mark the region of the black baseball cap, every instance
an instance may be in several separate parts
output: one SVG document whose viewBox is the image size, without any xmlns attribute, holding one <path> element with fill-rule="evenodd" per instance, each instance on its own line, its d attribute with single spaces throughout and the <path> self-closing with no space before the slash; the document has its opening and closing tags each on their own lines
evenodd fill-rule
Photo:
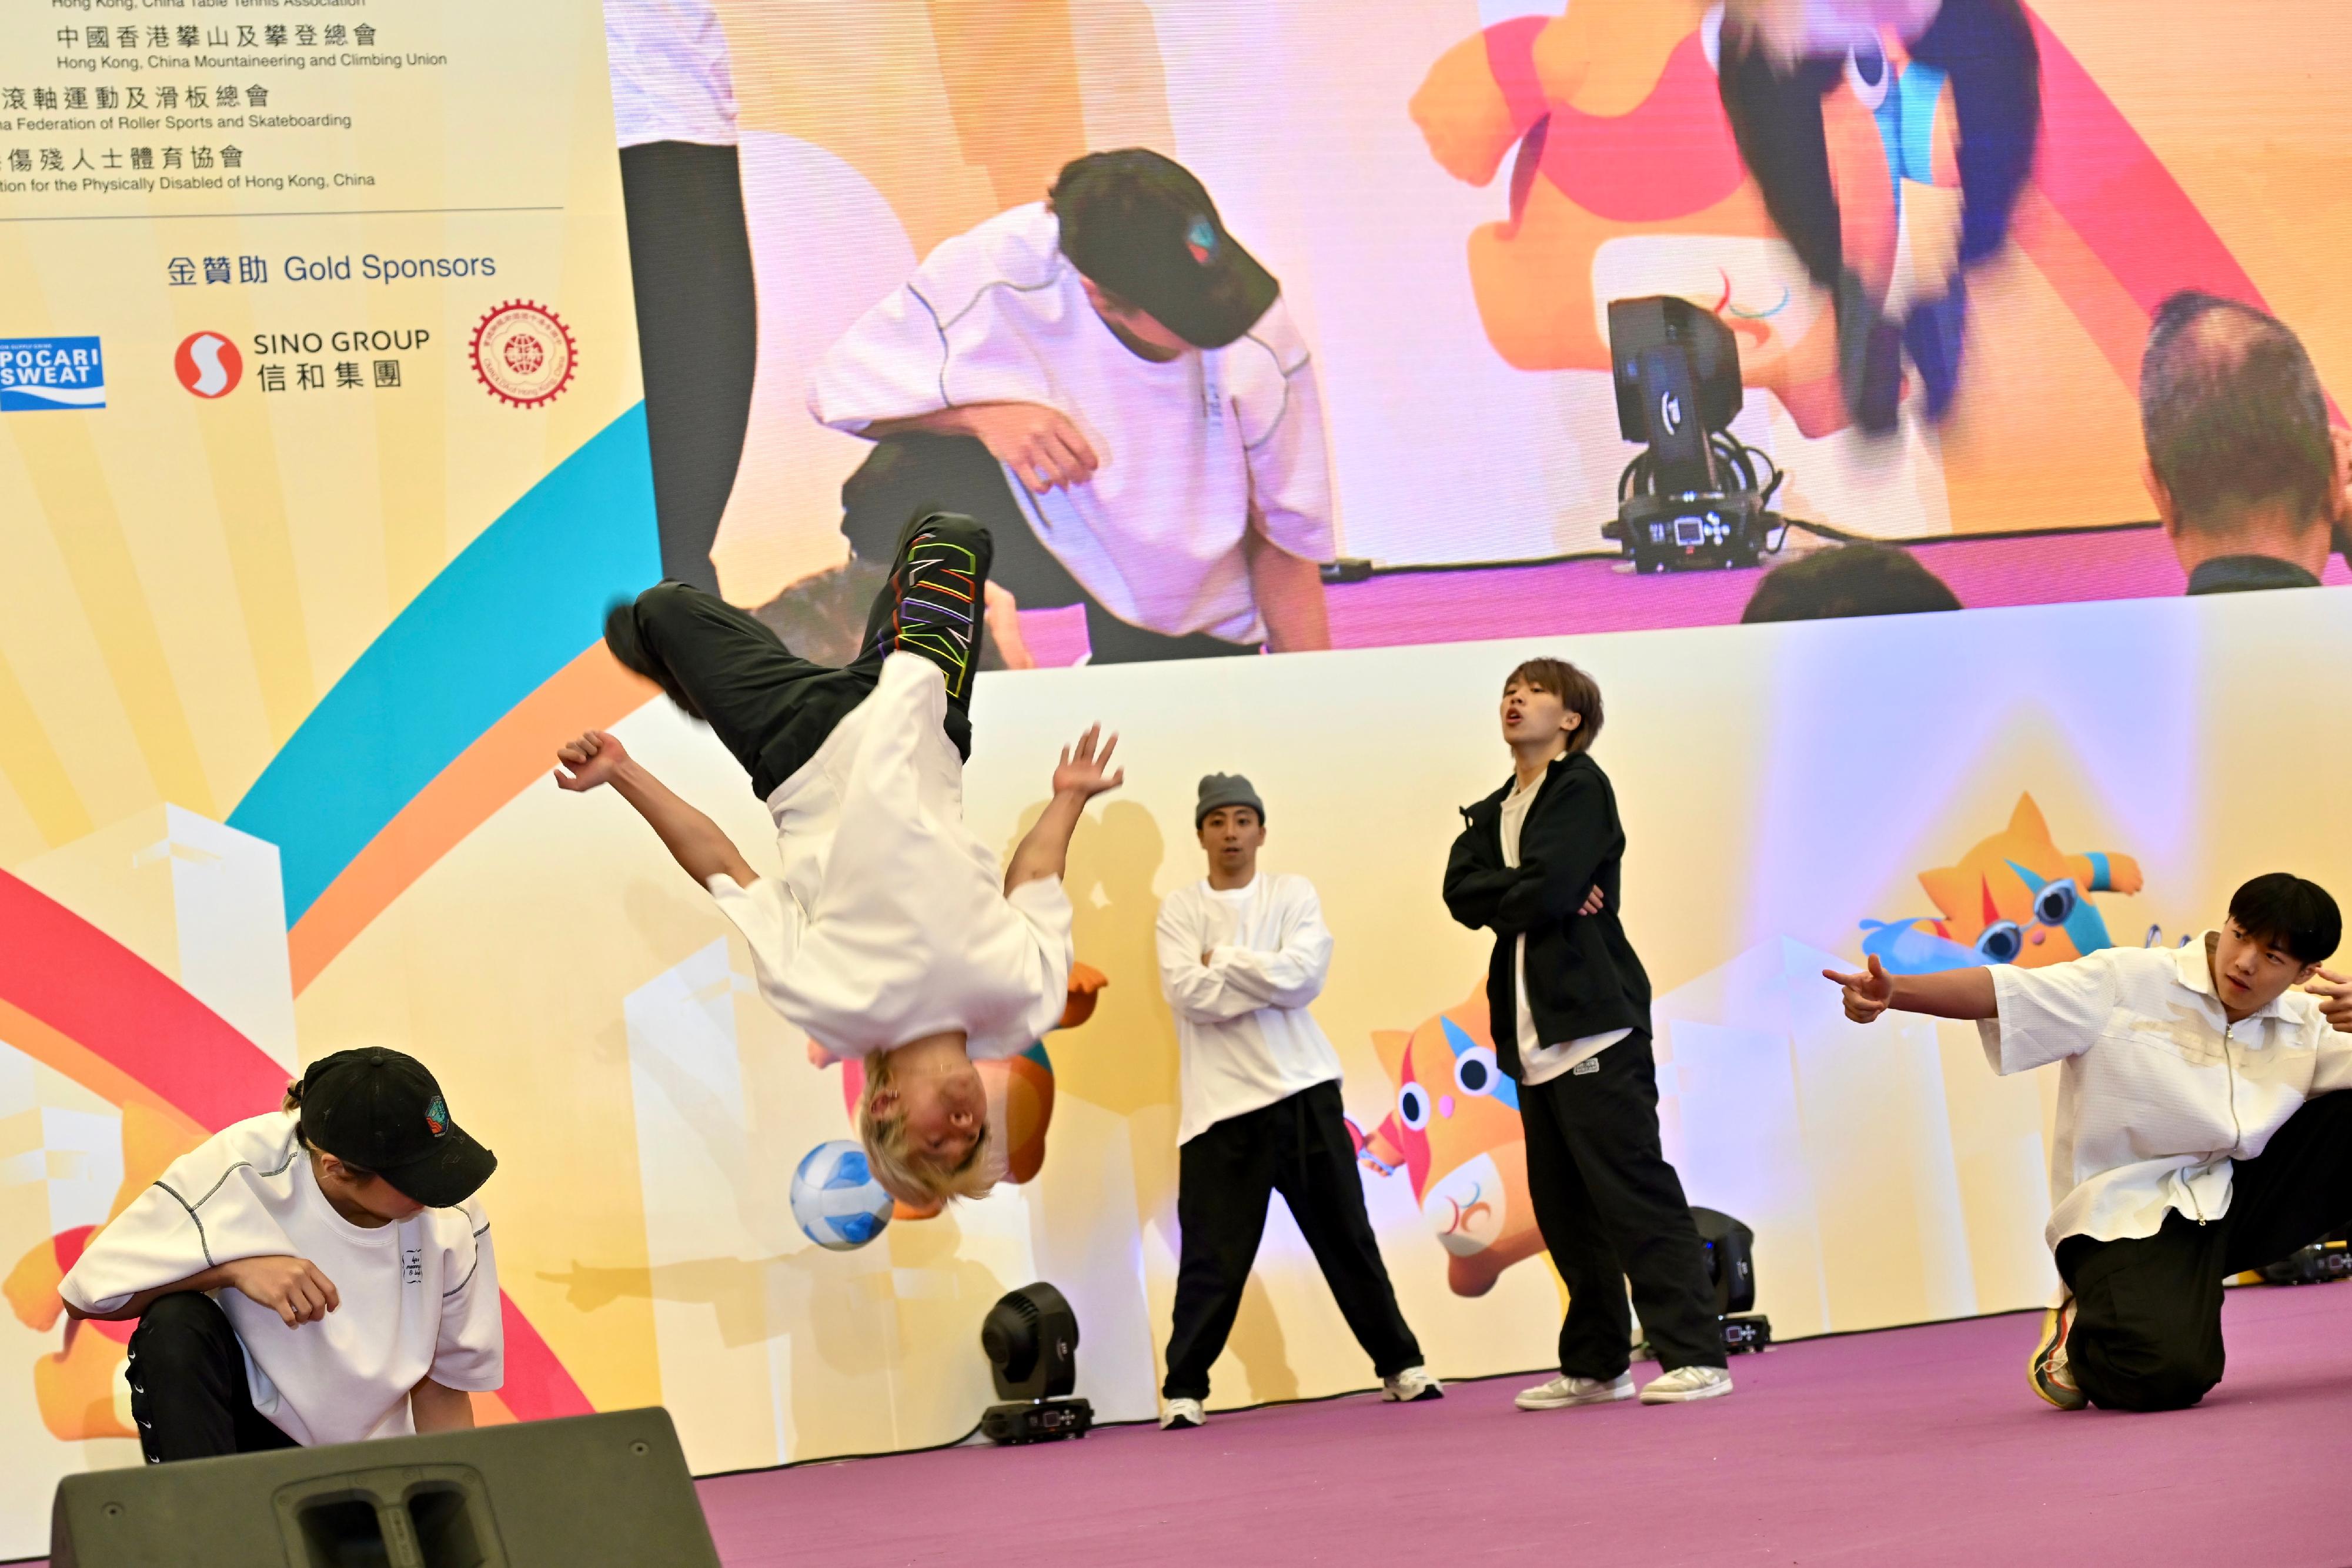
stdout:
<svg viewBox="0 0 2352 1568">
<path fill-rule="evenodd" d="M 1208 193 L 1195 176 L 1171 159 L 1141 148 L 1087 154 L 1063 167 L 1050 193 L 1060 224 L 1059 249 L 1079 272 L 1102 288 L 1141 308 L 1196 348 L 1219 349 L 1239 339 L 1259 319 L 1279 294 L 1279 283 L 1224 230 Z"/>
<path fill-rule="evenodd" d="M 299 1108 L 305 1139 L 318 1149 L 380 1176 L 405 1196 L 430 1207 L 453 1207 L 473 1195 L 497 1168 L 497 1156 L 453 1123 L 436 1082 L 420 1061 L 383 1047 L 337 1051 L 310 1066 L 299 1083 Z"/>
</svg>

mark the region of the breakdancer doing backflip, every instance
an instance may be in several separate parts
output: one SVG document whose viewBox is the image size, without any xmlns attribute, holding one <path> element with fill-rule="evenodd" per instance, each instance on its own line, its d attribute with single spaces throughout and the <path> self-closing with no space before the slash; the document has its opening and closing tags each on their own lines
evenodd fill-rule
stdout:
<svg viewBox="0 0 2352 1568">
<path fill-rule="evenodd" d="M 588 732 L 561 747 L 557 783 L 572 791 L 610 784 L 650 823 L 683 869 L 709 890 L 749 942 L 764 998 L 832 1055 L 866 1061 L 858 1130 L 875 1176 L 894 1197 L 920 1207 L 988 1190 L 986 1103 L 972 1061 L 1008 1058 L 1029 1047 L 1063 1015 L 1072 961 L 1071 907 L 1061 883 L 1068 842 L 1087 800 L 1122 782 L 1108 765 L 1116 744 L 1091 727 L 1060 756 L 1049 805 L 1003 870 L 961 816 L 961 765 L 970 749 L 969 700 L 992 549 L 988 531 L 962 517 L 931 513 L 908 525 L 854 663 L 836 668 L 798 658 L 752 616 L 683 582 L 663 582 L 608 615 L 605 642 L 622 664 L 656 682 L 686 712 L 708 724 L 747 770 L 778 825 L 782 876 L 759 875 L 718 825 L 656 779 L 608 733 Z"/>
</svg>

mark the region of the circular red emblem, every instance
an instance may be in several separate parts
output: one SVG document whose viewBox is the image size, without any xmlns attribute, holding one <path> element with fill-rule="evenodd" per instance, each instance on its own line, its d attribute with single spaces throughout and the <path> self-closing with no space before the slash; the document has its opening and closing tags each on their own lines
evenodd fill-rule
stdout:
<svg viewBox="0 0 2352 1568">
<path fill-rule="evenodd" d="M 179 345 L 173 362 L 179 382 L 193 395 L 208 400 L 224 397 L 240 383 L 243 367 L 241 355 L 233 342 L 224 335 L 208 330 L 193 333 Z"/>
<path fill-rule="evenodd" d="M 491 394 L 517 407 L 534 407 L 551 402 L 569 385 L 577 364 L 576 347 L 568 329 L 550 308 L 529 301 L 510 301 L 490 311 L 476 328 L 471 343 L 478 379 Z"/>
</svg>

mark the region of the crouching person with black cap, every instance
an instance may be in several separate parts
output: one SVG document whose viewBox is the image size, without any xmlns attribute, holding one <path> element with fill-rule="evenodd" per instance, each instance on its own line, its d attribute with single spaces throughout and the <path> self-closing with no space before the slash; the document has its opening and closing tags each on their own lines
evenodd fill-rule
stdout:
<svg viewBox="0 0 2352 1568">
<path fill-rule="evenodd" d="M 1044 200 L 1017 206 L 939 245 L 904 285 L 876 304 L 826 352 L 809 382 L 809 407 L 822 423 L 877 444 L 843 488 L 845 533 L 856 560 L 886 566 L 906 517 L 936 509 L 968 515 L 992 533 L 997 556 L 987 592 L 990 633 L 1012 667 L 1029 662 L 1013 610 L 1083 606 L 1093 664 L 1328 648 L 1331 640 L 1319 565 L 1336 553 L 1335 514 L 1314 361 L 1273 277 L 1227 230 L 1208 192 L 1189 170 L 1153 151 L 1128 149 L 1091 153 L 1063 167 Z"/>
<path fill-rule="evenodd" d="M 1224 1346 L 1257 1252 L 1273 1193 L 1281 1193 L 1355 1338 L 1372 1360 L 1386 1401 L 1417 1402 L 1444 1396 L 1401 1313 L 1366 1210 L 1354 1140 L 1343 1113 L 1339 1056 L 1307 1009 L 1325 984 L 1333 947 L 1314 886 L 1301 875 L 1259 873 L 1256 861 L 1266 834 L 1264 805 L 1248 780 L 1237 775 L 1212 774 L 1201 780 L 1194 817 L 1209 874 L 1164 899 L 1156 931 L 1163 989 L 1175 1017 L 1181 1048 L 1178 1209 L 1181 1257 L 1163 1392 L 1163 1428 L 1201 1426 L 1211 1368 Z"/>
<path fill-rule="evenodd" d="M 433 1076 L 412 1057 L 367 1048 L 324 1057 L 289 1086 L 281 1109 L 230 1125 L 183 1157 L 97 1234 L 59 1290 L 74 1318 L 138 1319 L 125 1371 L 143 1454 L 152 1463 L 472 1427 L 471 1393 L 499 1389 L 504 1378 L 500 1298 L 486 1219 L 473 1196 L 496 1167 L 496 1157 L 454 1124 Z"/>
</svg>

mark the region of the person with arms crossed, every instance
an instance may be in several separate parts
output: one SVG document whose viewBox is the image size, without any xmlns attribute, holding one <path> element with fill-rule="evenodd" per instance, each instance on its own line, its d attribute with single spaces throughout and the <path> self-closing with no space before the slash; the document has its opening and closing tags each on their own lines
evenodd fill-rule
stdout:
<svg viewBox="0 0 2352 1568">
<path fill-rule="evenodd" d="M 1032 1046 L 1066 1013 L 1072 967 L 1071 905 L 1061 883 L 1068 843 L 1087 800 L 1122 782 L 1093 727 L 1060 757 L 1047 808 L 1004 867 L 963 821 L 961 786 L 979 615 L 991 565 L 990 535 L 966 517 L 929 514 L 906 525 L 891 573 L 874 601 L 858 659 L 838 669 L 795 656 L 753 616 L 685 583 L 664 582 L 609 612 L 605 642 L 621 664 L 659 684 L 688 714 L 707 723 L 746 770 L 777 825 L 783 874 L 761 877 L 717 823 L 668 789 L 606 732 L 589 732 L 559 748 L 558 785 L 577 792 L 610 784 L 654 829 L 680 867 L 707 890 L 748 941 L 764 999 L 810 1037 L 814 1057 L 866 1059 L 858 1129 L 874 1177 L 894 1197 L 919 1208 L 986 1193 L 997 1177 L 987 1159 L 986 1097 L 972 1061 L 1009 1059 Z"/>
<path fill-rule="evenodd" d="M 938 246 L 909 280 L 866 312 L 826 354 L 811 379 L 809 406 L 818 422 L 878 443 L 844 488 L 845 533 L 857 559 L 886 559 L 904 517 L 932 507 L 970 514 L 992 530 L 998 552 L 988 628 L 1014 668 L 1028 663 L 1011 609 L 1083 605 L 1095 664 L 1329 647 L 1320 564 L 1337 551 L 1317 372 L 1272 276 L 1226 232 L 1202 183 L 1177 162 L 1146 150 L 1091 153 L 1063 168 L 1046 201 L 1018 206 Z"/>
<path fill-rule="evenodd" d="M 1650 984 L 1617 915 L 1625 839 L 1608 778 L 1588 754 L 1604 718 L 1599 686 L 1573 664 L 1541 657 L 1521 664 L 1504 686 L 1500 719 L 1514 773 L 1495 793 L 1467 809 L 1444 874 L 1445 904 L 1459 924 L 1496 933 L 1486 993 L 1498 1065 L 1519 1084 L 1530 1194 L 1538 1228 L 1570 1296 L 1559 1339 L 1559 1375 L 1516 1397 L 1529 1411 L 1632 1399 L 1627 1283 L 1662 1372 L 1638 1391 L 1643 1403 L 1679 1403 L 1730 1394 L 1725 1344 L 1700 1240 L 1677 1174 L 1663 1155 L 1650 1027 Z"/>
<path fill-rule="evenodd" d="M 1366 1210 L 1355 1145 L 1342 1110 L 1339 1059 L 1307 1009 L 1327 979 L 1333 945 L 1313 884 L 1297 874 L 1259 873 L 1258 857 L 1265 837 L 1264 807 L 1248 779 L 1213 773 L 1199 782 L 1195 832 L 1209 860 L 1206 879 L 1178 888 L 1163 901 L 1156 932 L 1162 988 L 1176 1019 L 1181 1050 L 1178 1212 L 1181 1251 L 1165 1381 L 1163 1429 L 1200 1427 L 1213 1364 L 1224 1346 L 1261 1240 L 1272 1194 L 1283 1196 L 1356 1339 L 1372 1359 L 1386 1401 L 1413 1402 L 1444 1396 L 1400 1311 Z"/>
<path fill-rule="evenodd" d="M 281 1109 L 233 1124 L 184 1155 L 97 1233 L 59 1289 L 74 1318 L 137 1319 L 124 1371 L 143 1454 L 152 1463 L 471 1427 L 471 1396 L 503 1385 L 503 1328 L 488 1222 L 473 1196 L 496 1168 L 496 1157 L 456 1124 L 430 1072 L 403 1053 L 371 1047 L 326 1056 L 289 1086 Z"/>
<path fill-rule="evenodd" d="M 2256 877 L 2236 891 L 2221 928 L 2179 949 L 2106 947 L 2073 961 L 2029 970 L 2008 965 L 1890 977 L 1874 956 L 1864 973 L 1829 971 L 1850 1019 L 1866 1024 L 1891 1009 L 1977 1022 L 1989 1061 L 2002 1075 L 2061 1062 L 2056 1127 L 2049 1158 L 2053 1213 L 2045 1228 L 2063 1285 L 2028 1366 L 2033 1391 L 2059 1409 L 2170 1410 L 2193 1406 L 2223 1376 L 2222 1291 L 2228 1275 L 2273 1262 L 2352 1219 L 2352 987 L 2320 966 L 2341 939 L 2340 912 L 2325 889 L 2284 872 Z"/>
</svg>

